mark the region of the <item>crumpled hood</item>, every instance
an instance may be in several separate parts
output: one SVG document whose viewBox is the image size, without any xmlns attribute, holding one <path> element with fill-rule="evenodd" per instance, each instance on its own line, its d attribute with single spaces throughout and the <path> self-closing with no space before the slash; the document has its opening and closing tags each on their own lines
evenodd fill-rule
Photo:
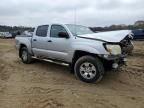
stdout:
<svg viewBox="0 0 144 108">
<path fill-rule="evenodd" d="M 105 41 L 110 42 L 119 42 L 124 39 L 127 35 L 131 33 L 131 31 L 129 30 L 120 30 L 118 31 L 113 31 L 105 32 L 95 33 L 91 34 L 79 35 L 78 36 L 83 38 L 94 39 Z"/>
</svg>

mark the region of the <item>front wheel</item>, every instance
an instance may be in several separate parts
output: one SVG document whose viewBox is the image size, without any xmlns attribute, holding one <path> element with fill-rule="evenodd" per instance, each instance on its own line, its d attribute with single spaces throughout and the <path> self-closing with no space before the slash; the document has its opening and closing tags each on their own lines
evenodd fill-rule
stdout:
<svg viewBox="0 0 144 108">
<path fill-rule="evenodd" d="M 75 74 L 79 79 L 85 82 L 90 83 L 97 81 L 100 81 L 102 79 L 104 72 L 104 68 L 102 63 L 97 57 L 89 56 L 84 56 L 80 58 L 79 58 L 75 64 L 74 68 Z"/>
</svg>

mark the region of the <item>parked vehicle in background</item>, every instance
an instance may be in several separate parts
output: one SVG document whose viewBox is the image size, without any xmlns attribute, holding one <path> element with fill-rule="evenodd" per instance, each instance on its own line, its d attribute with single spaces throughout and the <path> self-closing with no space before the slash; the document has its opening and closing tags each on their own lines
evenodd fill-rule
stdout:
<svg viewBox="0 0 144 108">
<path fill-rule="evenodd" d="M 0 38 L 4 37 L 3 36 L 3 33 L 1 31 L 0 33 Z"/>
<path fill-rule="evenodd" d="M 26 36 L 32 36 L 33 34 L 33 32 L 25 31 L 24 32 L 20 31 L 16 31 L 12 33 L 12 37 L 14 38 L 18 35 L 20 35 L 23 36 L 21 35 Z"/>
<path fill-rule="evenodd" d="M 132 32 L 134 36 L 134 40 L 144 40 L 144 29 L 139 29 L 137 30 L 132 30 Z"/>
<path fill-rule="evenodd" d="M 12 38 L 12 34 L 8 32 L 6 32 L 5 35 L 4 39 L 5 38 Z"/>
<path fill-rule="evenodd" d="M 12 34 L 8 32 L 0 32 L 0 37 L 3 38 L 12 38 Z"/>
<path fill-rule="evenodd" d="M 12 37 L 15 38 L 16 36 L 21 34 L 20 31 L 14 31 L 16 32 L 12 32 Z"/>
<path fill-rule="evenodd" d="M 50 59 L 51 60 L 69 64 L 69 65 L 74 72 L 77 77 L 81 80 L 88 83 L 100 80 L 103 76 L 107 67 L 113 69 L 117 69 L 123 65 L 125 64 L 127 55 L 124 49 L 123 48 L 123 44 L 131 39 L 131 35 L 129 30 L 117 31 L 106 32 L 96 33 L 92 32 L 88 27 L 78 25 L 68 24 L 51 24 L 47 25 L 43 25 L 36 27 L 34 32 L 33 35 L 29 35 L 25 36 L 24 35 L 20 35 L 16 37 L 16 47 L 19 51 L 19 56 L 21 59 L 23 63 L 28 64 L 32 62 L 32 58 L 46 59 Z"/>
<path fill-rule="evenodd" d="M 29 31 L 25 30 L 27 31 L 25 31 L 21 33 L 20 34 L 20 35 L 27 36 L 32 36 L 33 33 Z"/>
<path fill-rule="evenodd" d="M 4 38 L 5 35 L 3 34 L 6 32 L 0 32 L 0 38 Z"/>
</svg>

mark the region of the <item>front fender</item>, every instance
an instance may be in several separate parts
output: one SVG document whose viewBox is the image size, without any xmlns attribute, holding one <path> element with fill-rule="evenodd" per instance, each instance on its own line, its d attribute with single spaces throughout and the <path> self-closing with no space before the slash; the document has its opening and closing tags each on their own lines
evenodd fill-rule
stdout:
<svg viewBox="0 0 144 108">
<path fill-rule="evenodd" d="M 75 50 L 78 50 L 87 52 L 95 54 L 108 54 L 108 53 L 105 49 L 102 42 L 92 41 L 88 42 L 85 42 L 81 43 L 83 42 L 76 43 L 71 47 Z"/>
<path fill-rule="evenodd" d="M 94 48 L 90 46 L 88 46 L 78 45 L 74 47 L 75 51 L 77 50 L 82 51 L 83 51 L 95 54 L 101 54 L 101 52 L 95 48 Z"/>
<path fill-rule="evenodd" d="M 72 61 L 72 59 L 75 53 L 75 51 L 82 51 L 93 54 L 100 55 L 104 54 L 108 54 L 108 53 L 101 44 L 101 46 L 98 46 L 96 47 L 84 44 L 76 44 L 72 46 L 72 50 L 70 50 L 69 54 L 68 61 Z"/>
</svg>

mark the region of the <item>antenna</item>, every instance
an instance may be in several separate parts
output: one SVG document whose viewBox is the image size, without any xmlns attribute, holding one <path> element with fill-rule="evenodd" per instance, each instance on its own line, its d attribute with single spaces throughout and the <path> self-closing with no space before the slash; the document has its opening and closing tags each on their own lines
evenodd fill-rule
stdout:
<svg viewBox="0 0 144 108">
<path fill-rule="evenodd" d="M 75 7 L 74 12 L 74 24 L 76 24 L 76 23 L 77 11 Z"/>
<path fill-rule="evenodd" d="M 76 26 L 77 20 L 76 21 L 77 18 L 77 11 L 75 7 L 74 12 L 74 25 L 75 29 L 74 27 L 75 31 L 76 36 L 77 34 Z"/>
</svg>

